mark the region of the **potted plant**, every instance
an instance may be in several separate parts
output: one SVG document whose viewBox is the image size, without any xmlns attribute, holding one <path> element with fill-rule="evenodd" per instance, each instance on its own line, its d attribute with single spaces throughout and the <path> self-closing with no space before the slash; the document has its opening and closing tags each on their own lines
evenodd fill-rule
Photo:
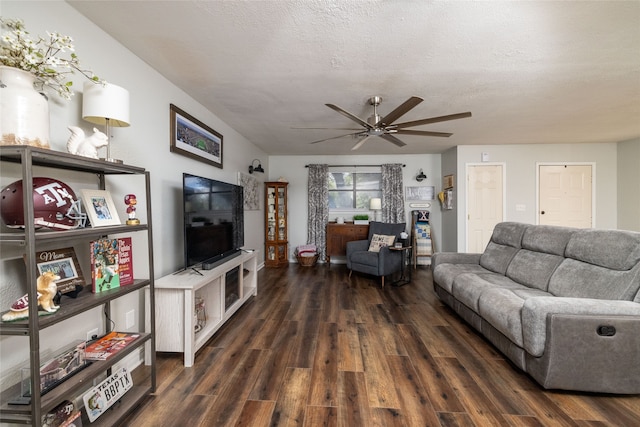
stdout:
<svg viewBox="0 0 640 427">
<path fill-rule="evenodd" d="M 354 224 L 359 225 L 367 225 L 369 222 L 369 218 L 368 214 L 359 214 L 353 216 Z"/>
<path fill-rule="evenodd" d="M 21 20 L 0 18 L 0 24 L 9 31 L 3 32 L 0 42 L 0 108 L 0 145 L 30 145 L 43 148 L 49 148 L 49 111 L 47 99 L 41 91 L 47 88 L 51 89 L 63 98 L 69 100 L 73 94 L 71 76 L 75 71 L 80 73 L 96 84 L 106 84 L 89 70 L 82 68 L 74 51 L 73 38 L 54 32 L 47 32 L 47 36 L 38 36 L 32 39 Z"/>
</svg>

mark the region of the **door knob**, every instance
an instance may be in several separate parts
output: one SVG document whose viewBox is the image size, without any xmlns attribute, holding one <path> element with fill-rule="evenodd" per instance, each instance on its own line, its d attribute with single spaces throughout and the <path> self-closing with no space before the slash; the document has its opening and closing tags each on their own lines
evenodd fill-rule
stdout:
<svg viewBox="0 0 640 427">
<path fill-rule="evenodd" d="M 545 211 L 541 211 L 541 214 L 544 215 L 545 213 Z"/>
</svg>

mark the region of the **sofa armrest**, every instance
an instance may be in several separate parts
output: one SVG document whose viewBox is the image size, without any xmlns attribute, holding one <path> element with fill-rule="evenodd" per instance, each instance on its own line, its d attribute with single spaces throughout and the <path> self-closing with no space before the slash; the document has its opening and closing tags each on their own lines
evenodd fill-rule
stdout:
<svg viewBox="0 0 640 427">
<path fill-rule="evenodd" d="M 392 251 L 387 247 L 382 247 L 379 252 L 378 265 L 378 274 L 381 276 L 385 276 L 396 272 L 400 270 L 402 266 L 402 253 L 399 251 Z"/>
<path fill-rule="evenodd" d="M 451 264 L 479 264 L 481 255 L 482 254 L 470 253 L 439 252 L 438 252 L 433 254 L 431 261 L 431 267 L 433 271 L 440 264 L 450 263 Z"/>
<path fill-rule="evenodd" d="M 586 315 L 550 314 L 548 318 L 546 348 L 543 357 L 526 356 L 526 368 L 528 373 L 547 389 L 561 389 L 603 393 L 634 394 L 640 393 L 640 364 L 638 360 L 640 353 L 640 317 L 620 315 Z M 603 333 L 603 326 L 609 327 L 609 333 Z"/>
<path fill-rule="evenodd" d="M 350 241 L 346 243 L 346 251 L 347 255 L 353 252 L 358 251 L 367 251 L 369 247 L 369 241 L 367 240 L 357 240 L 355 241 Z"/>
<path fill-rule="evenodd" d="M 351 263 L 351 259 L 350 255 L 355 252 L 362 251 L 367 251 L 369 246 L 368 240 L 357 240 L 355 241 L 350 241 L 346 243 L 346 256 L 347 268 L 350 269 L 352 268 Z"/>
<path fill-rule="evenodd" d="M 617 316 L 636 319 L 640 331 L 640 304 L 631 301 L 609 300 L 544 296 L 528 298 L 524 303 L 522 310 L 523 342 L 525 350 L 533 356 L 538 357 L 543 355 L 547 338 L 548 324 L 552 316 L 563 315 L 579 316 L 585 319 L 595 319 L 602 318 L 602 326 L 615 326 L 610 322 Z M 596 335 L 596 331 L 591 331 Z"/>
</svg>

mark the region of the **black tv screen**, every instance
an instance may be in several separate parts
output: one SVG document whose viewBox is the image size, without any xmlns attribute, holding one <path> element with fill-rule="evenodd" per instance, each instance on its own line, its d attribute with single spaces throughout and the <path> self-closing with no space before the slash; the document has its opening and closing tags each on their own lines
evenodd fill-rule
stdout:
<svg viewBox="0 0 640 427">
<path fill-rule="evenodd" d="M 184 236 L 185 268 L 190 268 L 202 264 L 203 268 L 212 268 L 229 257 L 239 254 L 240 248 L 244 245 L 243 188 L 237 185 L 184 173 L 183 178 Z"/>
</svg>

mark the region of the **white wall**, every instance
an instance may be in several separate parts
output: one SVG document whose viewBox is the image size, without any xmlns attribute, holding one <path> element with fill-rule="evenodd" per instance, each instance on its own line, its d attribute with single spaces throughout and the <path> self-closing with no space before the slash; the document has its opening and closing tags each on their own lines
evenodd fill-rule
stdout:
<svg viewBox="0 0 640 427">
<path fill-rule="evenodd" d="M 130 91 L 131 127 L 113 129 L 112 157 L 122 159 L 125 163 L 143 167 L 150 171 L 151 176 L 155 273 L 157 278 L 183 267 L 181 188 L 183 171 L 237 184 L 237 171 L 246 172 L 252 159 L 261 158 L 263 167 L 268 171 L 268 158 L 263 152 L 158 73 L 63 1 L 1 1 L 2 17 L 23 19 L 27 29 L 32 35 L 46 35 L 46 31 L 56 31 L 73 37 L 77 53 L 82 65 L 109 82 L 126 88 Z M 175 104 L 223 135 L 223 170 L 169 151 L 169 103 Z M 70 101 L 61 100 L 55 95 L 50 95 L 51 145 L 52 150 L 66 151 L 66 142 L 70 134 L 66 126 L 75 125 L 89 132 L 93 126 L 81 118 L 82 87 L 85 78 L 78 75 L 74 77 L 75 97 Z M 1 307 L 8 307 L 12 300 L 26 293 L 26 287 L 15 271 L 16 253 L 2 252 Z M 64 322 L 64 327 L 51 328 L 42 336 L 44 348 L 55 348 L 74 338 L 84 339 L 84 333 L 99 316 L 82 316 L 82 322 Z M 261 249 L 258 262 L 263 262 L 263 207 L 261 211 L 245 211 L 245 247 Z M 25 358 L 14 349 L 25 347 L 25 338 L 0 337 L 0 352 L 3 374 Z M 142 321 L 142 301 L 138 298 L 126 298 L 118 302 L 116 320 L 125 312 L 136 308 L 138 321 Z M 127 182 L 115 186 L 114 195 L 133 191 L 138 193 L 138 211 L 144 220 L 143 191 L 137 186 L 131 188 Z M 74 182 L 74 176 L 51 171 L 57 177 L 69 178 L 72 189 L 88 188 L 83 182 Z M 15 179 L 3 175 L 16 171 L 3 165 L 2 187 Z M 144 263 L 142 257 L 134 258 L 134 270 L 144 271 Z M 114 197 L 115 201 L 121 208 L 120 217 L 125 218 L 124 203 Z M 253 174 L 261 181 L 261 176 Z"/>
<path fill-rule="evenodd" d="M 618 143 L 618 185 L 617 189 L 618 203 L 618 228 L 629 230 L 640 231 L 640 138 L 639 138 Z"/>
<path fill-rule="evenodd" d="M 298 245 L 307 243 L 308 170 L 304 165 L 311 164 L 352 165 L 377 165 L 385 163 L 401 163 L 407 165 L 403 169 L 403 176 L 404 186 L 435 186 L 436 193 L 441 190 L 440 155 L 423 154 L 425 155 L 404 155 L 382 156 L 370 155 L 336 156 L 273 156 L 269 157 L 270 171 L 269 180 L 277 180 L 282 176 L 290 183 L 288 188 L 289 248 L 289 258 L 295 263 L 293 252 Z M 441 212 L 439 202 L 433 200 L 430 207 L 435 241 L 440 241 L 441 235 Z M 347 221 L 351 219 L 353 212 L 341 212 L 339 213 L 330 213 L 330 220 L 335 221 L 336 216 L 344 216 Z M 427 176 L 427 179 L 419 183 L 414 179 L 421 168 Z M 410 213 L 412 209 L 407 201 L 405 207 L 407 218 L 407 231 L 410 227 Z"/>
<path fill-rule="evenodd" d="M 465 165 L 469 163 L 479 163 L 483 152 L 488 153 L 490 162 L 504 162 L 506 166 L 506 215 L 505 220 L 536 224 L 536 162 L 594 162 L 595 166 L 595 227 L 602 229 L 617 229 L 617 145 L 613 143 L 593 144 L 560 144 L 492 145 L 458 146 L 457 166 L 458 174 L 456 182 L 458 210 L 457 215 L 458 239 L 457 250 L 464 251 L 466 244 L 466 196 Z M 516 203 L 526 206 L 525 211 L 515 211 Z"/>
</svg>

